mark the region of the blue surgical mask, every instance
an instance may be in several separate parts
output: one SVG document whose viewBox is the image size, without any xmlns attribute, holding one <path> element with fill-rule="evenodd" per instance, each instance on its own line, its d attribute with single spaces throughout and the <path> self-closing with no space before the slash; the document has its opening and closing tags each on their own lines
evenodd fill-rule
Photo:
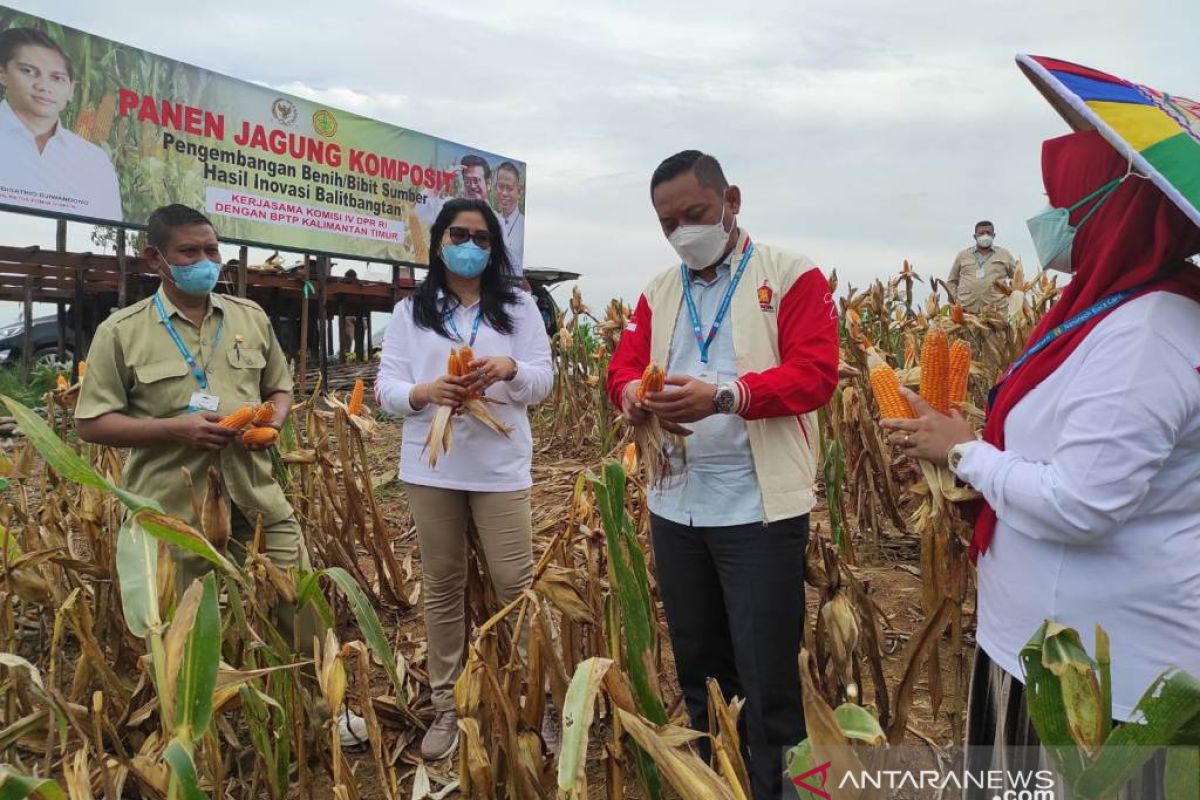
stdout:
<svg viewBox="0 0 1200 800">
<path fill-rule="evenodd" d="M 468 278 L 479 277 L 485 270 L 489 260 L 490 251 L 481 249 L 473 242 L 469 241 L 462 244 L 455 244 L 443 245 L 441 250 L 443 262 L 448 270 L 459 277 Z"/>
<path fill-rule="evenodd" d="M 206 295 L 212 292 L 218 280 L 221 268 L 220 264 L 207 259 L 188 265 L 175 265 L 167 264 L 170 270 L 173 281 L 178 289 L 187 294 L 199 296 Z"/>
<path fill-rule="evenodd" d="M 1067 273 L 1073 272 L 1071 257 L 1074 239 L 1078 230 L 1111 195 L 1126 178 L 1112 180 L 1074 204 L 1066 208 L 1049 206 L 1041 213 L 1026 221 L 1039 262 L 1044 270 L 1052 270 Z M 1076 225 L 1069 224 L 1070 214 L 1098 197 L 1095 204 Z"/>
</svg>

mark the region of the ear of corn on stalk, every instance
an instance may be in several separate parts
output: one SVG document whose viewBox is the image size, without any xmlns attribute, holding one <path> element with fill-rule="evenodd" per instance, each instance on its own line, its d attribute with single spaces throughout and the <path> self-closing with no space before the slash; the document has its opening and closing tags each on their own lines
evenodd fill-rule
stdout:
<svg viewBox="0 0 1200 800">
<path fill-rule="evenodd" d="M 916 417 L 908 402 L 901 394 L 898 376 L 893 369 L 876 351 L 872 350 L 868 358 L 869 378 L 879 411 L 881 419 L 910 419 Z"/>
<path fill-rule="evenodd" d="M 85 107 L 80 113 L 75 128 L 75 133 L 86 140 L 94 144 L 99 144 L 107 140 L 112 130 L 113 123 L 115 119 L 116 103 L 115 95 L 108 93 L 102 99 L 99 106 L 94 109 L 90 106 Z"/>
<path fill-rule="evenodd" d="M 355 381 L 347 407 L 347 411 L 350 415 L 354 416 L 361 415 L 363 408 L 363 399 L 365 388 L 363 380 L 360 378 Z"/>
<path fill-rule="evenodd" d="M 950 401 L 949 382 L 949 343 L 945 332 L 939 327 L 931 326 L 926 334 L 922 349 L 921 368 L 920 396 L 941 414 L 948 414 Z"/>
<path fill-rule="evenodd" d="M 972 355 L 970 344 L 964 340 L 954 340 L 949 351 L 949 401 L 952 406 L 958 405 L 966 401 L 968 384 Z"/>
</svg>

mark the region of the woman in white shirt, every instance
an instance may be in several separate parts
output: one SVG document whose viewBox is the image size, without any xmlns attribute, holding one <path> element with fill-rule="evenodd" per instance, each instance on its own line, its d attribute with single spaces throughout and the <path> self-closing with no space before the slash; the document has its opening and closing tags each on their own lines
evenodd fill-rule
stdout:
<svg viewBox="0 0 1200 800">
<path fill-rule="evenodd" d="M 1095 130 L 1050 140 L 1043 146 L 1043 174 L 1050 205 L 1068 211 L 1071 227 L 1048 230 L 1049 211 L 1029 221 L 1043 266 L 1071 270 L 1072 280 L 994 392 L 981 442 L 959 415 L 942 416 L 909 393 L 919 419 L 886 421 L 891 441 L 913 457 L 946 464 L 987 502 L 977 521 L 972 550 L 978 557 L 979 608 L 978 647 L 968 725 L 968 745 L 1039 745 L 1024 700 L 1018 652 L 1046 619 L 1077 629 L 1092 652 L 1097 623 L 1109 634 L 1112 650 L 1113 712 L 1117 720 L 1129 720 L 1141 695 L 1163 671 L 1175 667 L 1200 676 L 1200 268 L 1184 260 L 1200 251 L 1200 229 L 1151 182 L 1129 174 L 1128 163 Z M 1122 797 L 1152 797 L 1161 791 L 1162 765 L 1156 759 L 1125 788 Z"/>
<path fill-rule="evenodd" d="M 432 225 L 429 274 L 411 296 L 398 303 L 385 335 L 375 394 L 381 409 L 404 417 L 399 473 L 417 530 L 423 571 L 424 607 L 429 646 L 428 669 L 436 717 L 422 743 L 422 756 L 432 761 L 450 756 L 458 742 L 453 687 L 461 671 L 466 637 L 464 607 L 468 557 L 467 524 L 473 520 L 499 600 L 508 603 L 529 585 L 532 575 L 531 484 L 532 438 L 527 409 L 550 394 L 553 378 L 549 341 L 534 298 L 513 288 L 512 273 L 498 220 L 484 201 L 458 199 L 447 202 Z M 482 391 L 498 405 L 488 405 L 494 416 L 512 430 L 506 438 L 465 413 L 453 418 L 453 447 L 431 467 L 423 445 L 437 406 L 459 407 L 470 391 Z M 469 344 L 477 356 L 467 377 L 446 375 L 449 352 Z"/>
</svg>

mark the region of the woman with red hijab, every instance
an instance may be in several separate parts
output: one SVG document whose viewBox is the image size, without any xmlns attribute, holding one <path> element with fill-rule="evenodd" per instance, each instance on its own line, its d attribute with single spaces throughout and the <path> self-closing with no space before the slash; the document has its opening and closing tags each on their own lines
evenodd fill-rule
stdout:
<svg viewBox="0 0 1200 800">
<path fill-rule="evenodd" d="M 1045 141 L 1042 153 L 1044 186 L 1053 209 L 1029 221 L 1043 266 L 1070 269 L 1073 278 L 993 393 L 981 442 L 957 412 L 945 417 L 908 392 L 918 420 L 886 420 L 890 441 L 912 457 L 944 464 L 981 494 L 986 504 L 977 520 L 972 549 L 978 568 L 980 614 L 967 745 L 1039 745 L 1026 711 L 1018 652 L 1046 619 L 1077 629 L 1090 650 L 1097 623 L 1111 639 L 1114 717 L 1128 721 L 1141 695 L 1159 674 L 1173 666 L 1200 676 L 1200 268 L 1185 260 L 1200 251 L 1200 229 L 1150 181 L 1130 172 L 1128 161 L 1094 130 Z M 1127 788 L 1127 797 L 1155 796 L 1161 769 L 1149 768 Z"/>
</svg>

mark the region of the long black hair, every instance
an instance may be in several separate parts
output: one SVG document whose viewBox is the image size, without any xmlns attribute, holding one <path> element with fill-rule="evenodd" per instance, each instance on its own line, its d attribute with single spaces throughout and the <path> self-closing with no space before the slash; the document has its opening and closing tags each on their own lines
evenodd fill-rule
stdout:
<svg viewBox="0 0 1200 800">
<path fill-rule="evenodd" d="M 487 265 L 481 276 L 480 301 L 481 312 L 492 329 L 503 334 L 511 334 L 513 330 L 513 319 L 506 307 L 518 302 L 511 263 L 508 256 L 499 221 L 489 206 L 481 200 L 455 199 L 446 202 L 431 228 L 431 237 L 428 275 L 412 294 L 414 323 L 419 327 L 432 330 L 447 338 L 452 338 L 446 327 L 445 310 L 462 302 L 449 287 L 446 275 L 447 270 L 441 254 L 441 243 L 444 234 L 459 214 L 466 212 L 479 212 L 485 220 L 492 242 Z M 444 306 L 439 300 L 439 293 L 443 294 L 450 306 Z"/>
</svg>

